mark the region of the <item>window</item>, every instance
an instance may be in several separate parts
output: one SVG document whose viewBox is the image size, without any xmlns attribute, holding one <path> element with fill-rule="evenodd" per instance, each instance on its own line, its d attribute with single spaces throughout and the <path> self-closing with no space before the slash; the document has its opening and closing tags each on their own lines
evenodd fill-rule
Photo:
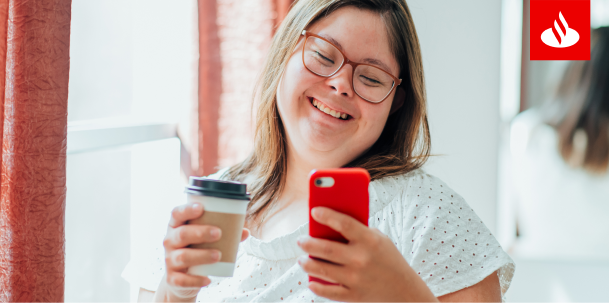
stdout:
<svg viewBox="0 0 609 303">
<path fill-rule="evenodd" d="M 134 300 L 137 289 L 133 289 L 119 276 L 133 253 L 151 246 L 157 241 L 146 222 L 167 221 L 170 208 L 183 203 L 182 188 L 184 176 L 180 174 L 180 160 L 181 142 L 177 134 L 187 137 L 191 108 L 197 101 L 198 57 L 197 0 L 172 1 L 148 0 L 110 0 L 98 1 L 76 0 L 72 3 L 70 88 L 68 104 L 67 208 L 66 213 L 66 301 L 123 301 Z"/>
</svg>

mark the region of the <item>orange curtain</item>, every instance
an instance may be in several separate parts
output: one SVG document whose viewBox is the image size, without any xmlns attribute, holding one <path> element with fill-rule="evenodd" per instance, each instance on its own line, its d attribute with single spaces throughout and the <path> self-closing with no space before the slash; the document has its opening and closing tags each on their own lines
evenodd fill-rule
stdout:
<svg viewBox="0 0 609 303">
<path fill-rule="evenodd" d="M 292 4 L 293 4 L 294 0 L 274 0 L 275 2 L 275 11 L 276 15 L 275 24 L 275 29 L 279 27 L 279 26 L 283 20 L 287 15 Z"/>
<path fill-rule="evenodd" d="M 251 148 L 253 133 L 249 110 L 251 106 L 251 90 L 264 61 L 274 30 L 286 16 L 294 0 L 241 0 L 237 1 L 215 0 L 198 0 L 199 10 L 199 89 L 196 143 L 190 151 L 193 162 L 193 174 L 206 175 L 216 172 L 218 168 L 232 165 L 244 159 Z"/>
<path fill-rule="evenodd" d="M 65 238 L 64 227 L 66 189 L 66 169 L 67 113 L 71 0 L 0 0 L 0 87 L 2 160 L 0 187 L 0 301 L 64 301 Z"/>
<path fill-rule="evenodd" d="M 222 90 L 222 68 L 220 52 L 220 40 L 218 35 L 217 16 L 217 0 L 198 0 L 199 12 L 199 93 L 198 116 L 198 161 L 199 165 L 196 173 L 201 176 L 213 173 L 218 165 L 218 135 L 219 137 L 218 125 L 220 101 Z"/>
</svg>

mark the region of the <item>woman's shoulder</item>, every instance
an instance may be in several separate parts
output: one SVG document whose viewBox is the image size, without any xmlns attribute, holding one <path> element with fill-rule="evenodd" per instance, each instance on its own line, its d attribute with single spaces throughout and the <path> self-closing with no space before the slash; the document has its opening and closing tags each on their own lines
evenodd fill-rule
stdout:
<svg viewBox="0 0 609 303">
<path fill-rule="evenodd" d="M 249 184 L 253 183 L 256 180 L 254 176 L 250 174 L 240 176 L 238 180 L 230 179 L 229 175 L 229 171 L 232 167 L 227 167 L 219 169 L 216 173 L 214 173 L 209 175 L 205 177 L 205 178 L 217 180 L 228 181 L 238 181 L 242 183 Z"/>
<path fill-rule="evenodd" d="M 378 179 L 371 182 L 371 185 L 375 186 L 379 186 L 392 188 L 396 188 L 396 190 L 416 190 L 420 188 L 422 189 L 424 185 L 434 185 L 440 187 L 446 187 L 446 184 L 442 180 L 435 176 L 428 173 L 420 168 L 397 175 L 389 176 Z"/>
<path fill-rule="evenodd" d="M 220 169 L 216 172 L 205 177 L 205 178 L 217 180 L 226 180 L 227 178 L 227 172 L 229 171 L 229 167 L 225 167 L 227 168 L 222 168 Z"/>
<path fill-rule="evenodd" d="M 369 187 L 369 191 L 371 202 L 371 214 L 383 208 L 392 203 L 396 203 L 403 207 L 418 207 L 410 202 L 417 200 L 431 202 L 434 201 L 440 202 L 452 200 L 462 200 L 460 196 L 438 177 L 429 174 L 422 169 L 417 169 L 398 175 L 384 177 L 371 182 Z"/>
<path fill-rule="evenodd" d="M 497 271 L 503 296 L 510 284 L 515 268 L 514 262 L 504 251 L 491 232 L 465 200 L 440 179 L 420 169 L 399 176 L 387 177 L 371 182 L 370 191 L 371 204 L 369 225 L 378 229 L 390 237 L 411 266 L 423 279 L 435 295 L 439 296 L 472 286 Z"/>
</svg>

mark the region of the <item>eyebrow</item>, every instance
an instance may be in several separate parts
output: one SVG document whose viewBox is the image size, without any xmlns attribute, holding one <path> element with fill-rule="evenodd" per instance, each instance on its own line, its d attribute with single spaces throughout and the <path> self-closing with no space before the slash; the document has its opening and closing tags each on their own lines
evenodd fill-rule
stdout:
<svg viewBox="0 0 609 303">
<path fill-rule="evenodd" d="M 368 58 L 367 58 L 362 61 L 365 63 L 367 63 L 380 66 L 380 67 L 389 72 L 391 72 L 391 69 L 385 64 L 381 61 L 376 59 Z"/>
<path fill-rule="evenodd" d="M 389 72 L 391 72 L 391 70 L 386 64 L 381 61 L 377 59 L 369 58 L 363 59 L 363 63 L 369 63 L 367 64 L 377 65 L 383 69 Z M 344 50 L 341 44 L 336 40 L 330 36 L 324 34 L 320 34 L 318 35 L 328 40 L 338 47 L 343 53 L 345 51 Z"/>
</svg>

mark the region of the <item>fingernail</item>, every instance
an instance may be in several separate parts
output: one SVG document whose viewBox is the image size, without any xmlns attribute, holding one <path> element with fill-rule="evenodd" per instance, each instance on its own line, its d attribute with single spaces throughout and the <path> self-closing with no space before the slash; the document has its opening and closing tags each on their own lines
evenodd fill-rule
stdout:
<svg viewBox="0 0 609 303">
<path fill-rule="evenodd" d="M 221 230 L 216 228 L 215 228 L 210 231 L 210 235 L 215 238 L 220 236 L 221 232 Z"/>
<path fill-rule="evenodd" d="M 191 204 L 193 205 L 191 206 L 193 210 L 199 210 L 201 207 L 201 205 L 197 203 L 193 203 L 195 204 Z"/>
<path fill-rule="evenodd" d="M 308 256 L 300 256 L 297 261 L 299 265 L 300 265 L 305 262 L 308 258 Z"/>
<path fill-rule="evenodd" d="M 318 217 L 322 214 L 322 210 L 320 208 L 316 207 L 312 209 L 312 215 Z"/>
<path fill-rule="evenodd" d="M 302 244 L 302 242 L 306 241 L 308 237 L 307 235 L 302 235 L 297 238 L 297 243 L 298 245 Z"/>
<path fill-rule="evenodd" d="M 212 258 L 215 260 L 220 260 L 221 256 L 221 252 L 219 251 L 214 251 L 212 254 Z"/>
</svg>

